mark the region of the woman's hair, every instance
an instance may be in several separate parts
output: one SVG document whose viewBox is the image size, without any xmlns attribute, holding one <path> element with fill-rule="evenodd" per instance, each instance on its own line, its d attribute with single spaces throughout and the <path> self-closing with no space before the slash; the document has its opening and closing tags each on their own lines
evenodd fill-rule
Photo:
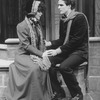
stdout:
<svg viewBox="0 0 100 100">
<path fill-rule="evenodd" d="M 45 8 L 43 0 L 28 0 L 26 3 L 25 7 L 24 8 L 24 12 L 27 17 L 35 16 L 35 13 L 32 12 L 34 14 L 28 14 L 31 13 L 32 8 L 32 5 L 34 1 L 40 1 L 40 4 L 39 4 L 37 12 L 42 12 L 46 9 Z"/>
<path fill-rule="evenodd" d="M 71 9 L 74 9 L 76 4 L 75 5 L 75 0 L 62 0 L 64 1 L 66 5 L 71 5 Z"/>
<path fill-rule="evenodd" d="M 36 11 L 40 12 L 44 12 L 45 11 L 45 7 L 44 2 L 41 2 L 38 7 L 38 10 Z"/>
</svg>

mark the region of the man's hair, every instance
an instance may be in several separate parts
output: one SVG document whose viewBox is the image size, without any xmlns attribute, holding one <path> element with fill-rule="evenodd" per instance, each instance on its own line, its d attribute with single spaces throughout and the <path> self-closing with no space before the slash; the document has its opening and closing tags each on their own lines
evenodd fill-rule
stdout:
<svg viewBox="0 0 100 100">
<path fill-rule="evenodd" d="M 66 5 L 71 5 L 71 9 L 75 9 L 75 4 L 76 6 L 75 2 L 76 4 L 75 0 L 62 0 L 64 1 Z"/>
</svg>

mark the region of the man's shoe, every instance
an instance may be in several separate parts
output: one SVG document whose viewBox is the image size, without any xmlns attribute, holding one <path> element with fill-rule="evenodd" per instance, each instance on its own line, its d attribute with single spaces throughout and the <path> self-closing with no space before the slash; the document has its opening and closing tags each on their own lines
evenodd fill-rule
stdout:
<svg viewBox="0 0 100 100">
<path fill-rule="evenodd" d="M 56 93 L 52 99 L 53 100 L 60 100 L 64 98 L 65 98 L 65 93 Z"/>
<path fill-rule="evenodd" d="M 83 100 L 83 95 L 81 94 L 82 95 L 77 94 L 74 98 L 68 99 L 71 100 Z"/>
</svg>

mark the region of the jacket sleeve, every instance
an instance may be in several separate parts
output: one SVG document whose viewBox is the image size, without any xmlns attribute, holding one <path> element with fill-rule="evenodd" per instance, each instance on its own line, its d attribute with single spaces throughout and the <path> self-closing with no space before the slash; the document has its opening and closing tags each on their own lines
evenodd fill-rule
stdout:
<svg viewBox="0 0 100 100">
<path fill-rule="evenodd" d="M 83 41 L 86 34 L 89 34 L 86 32 L 88 28 L 86 20 L 84 16 L 85 15 L 79 14 L 81 15 L 77 15 L 72 24 L 69 36 L 69 41 L 65 43 L 65 44 L 60 47 L 61 51 L 64 53 L 69 54 L 73 51 L 78 47 L 81 46 Z"/>
<path fill-rule="evenodd" d="M 28 51 L 29 53 L 34 54 L 40 57 L 42 57 L 42 52 L 36 48 L 34 48 L 30 43 L 29 36 L 28 32 L 29 33 L 27 29 L 19 24 L 17 26 L 17 32 L 20 42 L 21 45 L 23 49 Z"/>
<path fill-rule="evenodd" d="M 64 22 L 60 20 L 59 31 L 59 39 L 55 40 L 52 40 L 51 43 L 53 45 L 50 47 L 55 49 L 62 45 L 64 41 L 63 28 L 63 24 L 62 26 L 63 23 Z"/>
</svg>

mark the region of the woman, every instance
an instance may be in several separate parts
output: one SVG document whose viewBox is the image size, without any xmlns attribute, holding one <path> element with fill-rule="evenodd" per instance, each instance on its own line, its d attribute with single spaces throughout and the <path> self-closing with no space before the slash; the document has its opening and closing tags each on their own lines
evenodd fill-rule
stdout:
<svg viewBox="0 0 100 100">
<path fill-rule="evenodd" d="M 18 24 L 17 27 L 17 33 L 20 41 L 19 48 L 16 54 L 14 63 L 10 65 L 9 72 L 9 76 L 8 91 L 6 95 L 7 99 L 8 100 L 50 100 L 49 97 L 48 93 L 50 93 L 50 89 L 49 87 L 49 89 L 48 88 L 49 84 L 48 82 L 48 87 L 47 85 L 48 75 L 47 71 L 42 71 L 46 68 L 47 69 L 45 61 L 49 59 L 46 56 L 46 58 L 44 57 L 42 61 L 42 55 L 45 48 L 44 47 L 43 38 L 41 28 L 39 22 L 39 20 L 42 14 L 42 12 L 44 9 L 43 3 L 39 0 L 29 0 L 26 5 L 26 13 L 25 20 Z M 49 90 L 48 92 L 47 90 L 47 88 Z M 44 69 L 42 70 L 40 69 Z"/>
</svg>

